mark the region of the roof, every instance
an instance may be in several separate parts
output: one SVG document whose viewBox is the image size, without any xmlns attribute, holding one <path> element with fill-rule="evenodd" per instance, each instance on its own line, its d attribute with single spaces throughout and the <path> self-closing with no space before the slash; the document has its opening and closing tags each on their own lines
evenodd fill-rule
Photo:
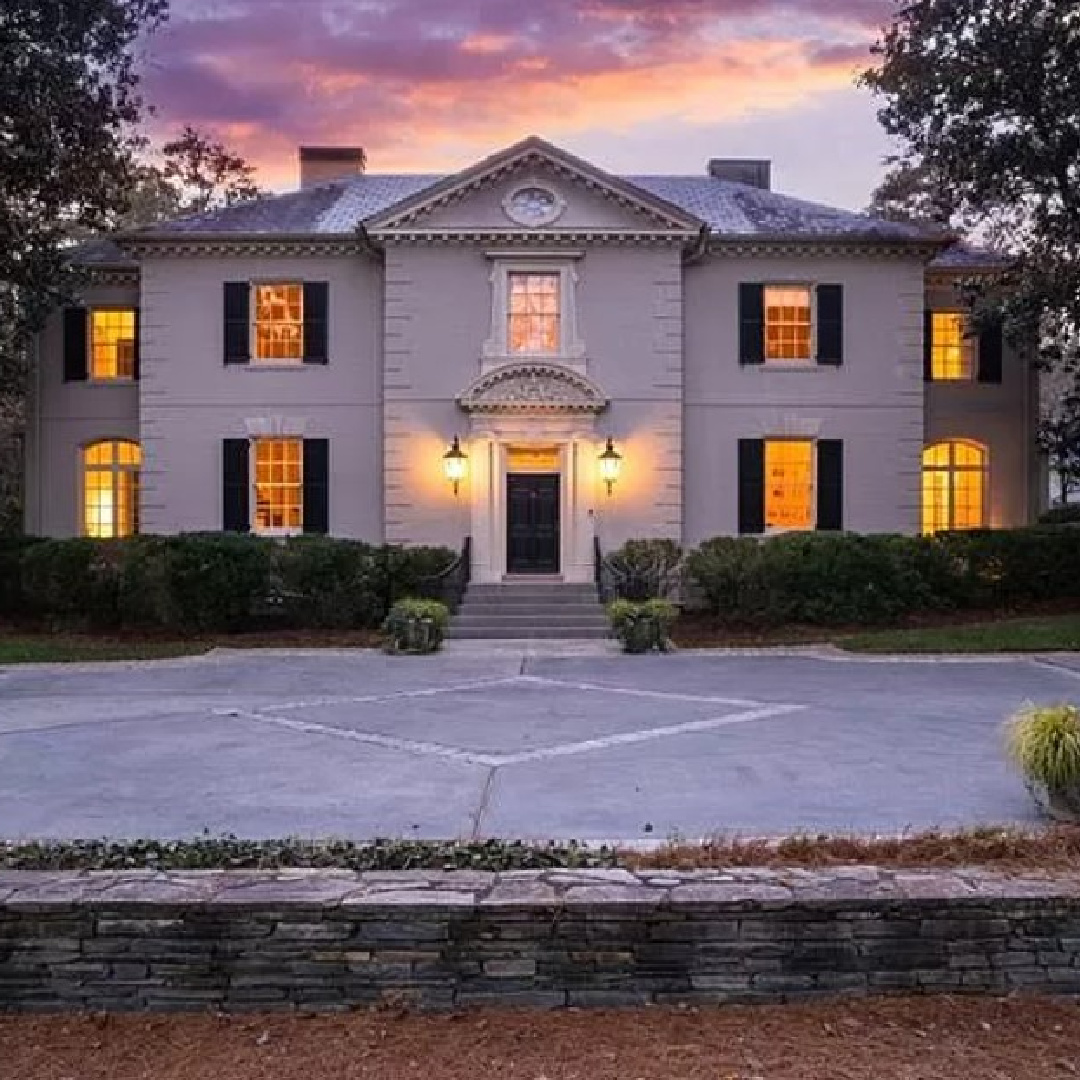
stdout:
<svg viewBox="0 0 1080 1080">
<path fill-rule="evenodd" d="M 877 219 L 861 214 L 810 202 L 733 181 L 705 176 L 620 176 L 623 181 L 669 203 L 700 220 L 717 236 L 807 238 L 836 237 L 885 240 L 933 239 L 938 235 L 916 226 Z M 197 216 L 182 218 L 138 230 L 135 235 L 151 236 L 208 235 L 347 235 L 369 220 L 451 177 L 433 174 L 363 174 L 285 194 L 260 198 Z"/>
<path fill-rule="evenodd" d="M 987 248 L 982 248 L 963 243 L 957 243 L 947 249 L 935 258 L 930 265 L 933 269 L 947 271 L 991 271 L 1004 269 L 1010 265 L 1011 259 L 1004 253 Z"/>
</svg>

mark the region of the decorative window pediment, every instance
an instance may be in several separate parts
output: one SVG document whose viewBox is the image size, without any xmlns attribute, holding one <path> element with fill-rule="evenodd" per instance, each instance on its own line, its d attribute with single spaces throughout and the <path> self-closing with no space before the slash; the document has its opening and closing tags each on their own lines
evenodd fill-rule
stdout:
<svg viewBox="0 0 1080 1080">
<path fill-rule="evenodd" d="M 504 365 L 484 375 L 458 397 L 458 403 L 464 411 L 472 413 L 598 413 L 607 408 L 608 400 L 596 385 L 577 372 L 554 363 L 527 362 Z"/>
</svg>

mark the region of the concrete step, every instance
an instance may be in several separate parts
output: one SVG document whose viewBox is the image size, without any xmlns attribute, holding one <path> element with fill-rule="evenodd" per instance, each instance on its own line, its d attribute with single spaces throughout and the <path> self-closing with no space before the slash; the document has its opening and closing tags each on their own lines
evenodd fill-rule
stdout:
<svg viewBox="0 0 1080 1080">
<path fill-rule="evenodd" d="M 569 630 L 553 626 L 540 626 L 516 627 L 510 630 L 502 626 L 471 625 L 461 626 L 454 622 L 447 631 L 447 638 L 462 640 L 466 639 L 505 640 L 525 639 L 598 640 L 608 637 L 607 629 L 594 627 L 577 627 Z"/>
<path fill-rule="evenodd" d="M 467 592 L 468 597 L 487 598 L 536 597 L 565 598 L 584 597 L 596 599 L 598 594 L 595 585 L 572 585 L 518 584 L 509 585 L 485 584 L 483 585 L 469 585 Z"/>
<path fill-rule="evenodd" d="M 468 598 L 459 609 L 459 613 L 484 614 L 516 614 L 555 618 L 599 612 L 603 615 L 603 610 L 595 599 L 591 601 L 521 599 L 503 600 L 474 599 Z"/>
<path fill-rule="evenodd" d="M 557 620 L 533 614 L 475 613 L 461 610 L 455 618 L 455 625 L 486 625 L 511 627 L 535 625 L 541 622 L 561 627 L 594 626 L 607 627 L 607 621 L 602 612 L 598 611 L 567 616 L 560 616 Z"/>
</svg>

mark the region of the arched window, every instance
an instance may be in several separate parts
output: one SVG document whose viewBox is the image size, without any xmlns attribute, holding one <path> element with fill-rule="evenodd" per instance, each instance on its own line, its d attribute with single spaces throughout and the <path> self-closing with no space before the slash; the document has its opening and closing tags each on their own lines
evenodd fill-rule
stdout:
<svg viewBox="0 0 1080 1080">
<path fill-rule="evenodd" d="M 945 530 L 978 528 L 986 525 L 985 514 L 988 467 L 988 452 L 984 446 L 970 441 L 950 440 L 932 444 L 924 449 L 922 460 L 922 526 L 924 534 Z"/>
<path fill-rule="evenodd" d="M 121 440 L 104 440 L 87 445 L 83 452 L 84 535 L 96 538 L 115 538 L 133 535 L 138 532 L 139 473 L 142 458 L 140 445 L 136 442 Z"/>
</svg>

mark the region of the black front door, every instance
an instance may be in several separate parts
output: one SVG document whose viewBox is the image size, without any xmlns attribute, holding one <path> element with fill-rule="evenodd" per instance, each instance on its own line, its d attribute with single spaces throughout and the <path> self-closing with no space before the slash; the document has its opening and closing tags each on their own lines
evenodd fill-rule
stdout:
<svg viewBox="0 0 1080 1080">
<path fill-rule="evenodd" d="M 559 573 L 559 474 L 508 473 L 507 478 L 508 537 L 507 573 Z"/>
</svg>

